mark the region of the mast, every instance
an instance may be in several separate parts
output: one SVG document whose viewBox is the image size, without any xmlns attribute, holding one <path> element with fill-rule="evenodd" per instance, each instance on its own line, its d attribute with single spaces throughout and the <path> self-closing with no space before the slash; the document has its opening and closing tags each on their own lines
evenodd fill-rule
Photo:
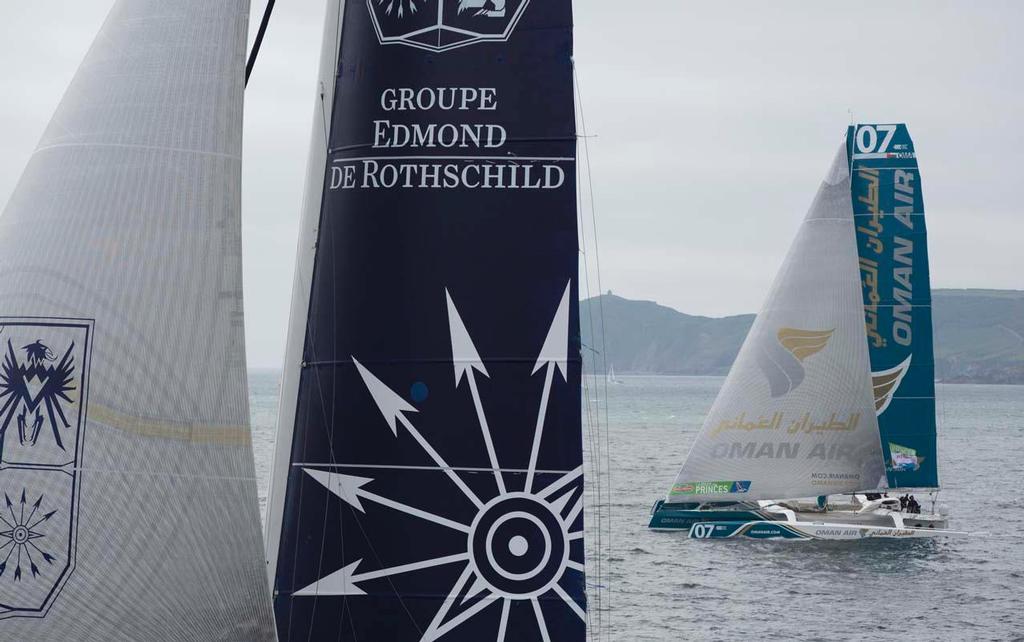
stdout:
<svg viewBox="0 0 1024 642">
<path fill-rule="evenodd" d="M 249 423 L 242 299 L 240 212 L 243 79 L 248 2 L 122 0 L 114 6 L 57 109 L 0 220 L 0 512 L 0 638 L 7 640 L 162 639 L 270 640 L 275 635 L 261 554 L 258 501 Z"/>
<path fill-rule="evenodd" d="M 363 639 L 583 640 L 585 633 L 581 400 L 575 174 L 575 123 L 572 87 L 572 17 L 570 1 L 490 0 L 354 0 L 329 4 L 321 71 L 325 103 L 317 111 L 327 125 L 327 140 L 314 134 L 299 255 L 268 522 L 268 559 L 279 639 Z"/>
</svg>

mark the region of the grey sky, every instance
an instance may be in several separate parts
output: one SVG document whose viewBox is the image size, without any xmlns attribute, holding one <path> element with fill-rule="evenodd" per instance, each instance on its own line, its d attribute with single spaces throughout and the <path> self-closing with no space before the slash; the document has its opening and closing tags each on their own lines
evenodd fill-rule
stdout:
<svg viewBox="0 0 1024 642">
<path fill-rule="evenodd" d="M 853 113 L 862 122 L 907 122 L 915 139 L 924 182 L 934 287 L 1024 288 L 1024 213 L 1019 195 L 1024 156 L 1024 135 L 1018 122 L 1024 111 L 1024 43 L 1012 33 L 1024 20 L 1024 2 L 717 2 L 576 0 L 577 63 L 591 143 L 604 287 L 627 297 L 651 299 L 687 312 L 715 316 L 756 311 Z M 247 95 L 243 199 L 247 340 L 250 365 L 278 367 L 282 358 L 323 10 L 322 0 L 280 1 Z M 0 11 L 0 201 L 5 204 L 44 127 L 111 4 L 111 0 L 54 0 L 28 3 L 4 3 Z M 250 40 L 265 3 L 255 0 Z"/>
</svg>

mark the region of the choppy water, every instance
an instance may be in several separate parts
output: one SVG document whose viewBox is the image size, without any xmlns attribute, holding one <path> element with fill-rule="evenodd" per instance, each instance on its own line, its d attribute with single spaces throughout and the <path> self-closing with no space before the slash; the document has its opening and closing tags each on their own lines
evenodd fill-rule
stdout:
<svg viewBox="0 0 1024 642">
<path fill-rule="evenodd" d="M 700 542 L 686 539 L 682 533 L 656 533 L 645 528 L 650 507 L 672 480 L 721 383 L 721 378 L 627 377 L 608 387 L 613 525 L 611 554 L 606 567 L 611 609 L 603 616 L 613 640 L 653 640 L 769 638 L 812 640 L 859 639 L 1024 640 L 1024 496 L 1019 492 L 1024 476 L 1024 386 L 938 385 L 941 503 L 953 513 L 952 528 L 990 531 L 990 536 L 946 540 L 838 542 Z M 253 371 L 250 378 L 254 439 L 261 497 L 264 502 L 272 452 L 277 399 L 277 372 Z"/>
</svg>

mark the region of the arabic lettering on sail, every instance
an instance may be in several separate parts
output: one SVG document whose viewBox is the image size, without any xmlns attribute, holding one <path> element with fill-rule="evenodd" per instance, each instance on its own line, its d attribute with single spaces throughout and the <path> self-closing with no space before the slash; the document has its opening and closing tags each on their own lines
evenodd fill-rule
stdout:
<svg viewBox="0 0 1024 642">
<path fill-rule="evenodd" d="M 806 434 L 829 432 L 854 432 L 860 424 L 860 413 L 851 413 L 845 416 L 841 413 L 833 412 L 826 418 L 815 418 L 809 411 L 791 419 L 783 412 L 776 412 L 769 416 L 759 415 L 755 420 L 752 415 L 749 419 L 746 412 L 742 412 L 734 418 L 721 420 L 711 431 L 711 436 L 716 436 L 723 432 L 732 431 L 752 432 L 759 431 L 783 431 L 789 435 L 801 433 Z"/>
</svg>

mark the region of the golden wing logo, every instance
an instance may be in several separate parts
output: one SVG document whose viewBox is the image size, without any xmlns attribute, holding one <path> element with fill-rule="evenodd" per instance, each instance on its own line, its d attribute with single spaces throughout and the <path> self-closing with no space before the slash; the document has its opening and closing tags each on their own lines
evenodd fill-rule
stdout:
<svg viewBox="0 0 1024 642">
<path fill-rule="evenodd" d="M 792 328 L 781 328 L 777 334 L 779 342 L 799 361 L 803 362 L 806 358 L 819 352 L 825 348 L 835 330 L 819 331 L 804 330 Z"/>
<path fill-rule="evenodd" d="M 872 384 L 876 411 L 876 415 L 881 415 L 887 408 L 891 402 L 898 388 L 909 369 L 912 355 L 900 364 L 892 368 L 877 372 L 872 372 Z"/>
<path fill-rule="evenodd" d="M 770 341 L 757 352 L 757 363 L 768 380 L 772 397 L 780 397 L 797 388 L 803 381 L 805 372 L 802 364 L 804 360 L 826 348 L 835 330 L 808 330 L 784 327 L 777 332 L 777 342 Z"/>
</svg>

